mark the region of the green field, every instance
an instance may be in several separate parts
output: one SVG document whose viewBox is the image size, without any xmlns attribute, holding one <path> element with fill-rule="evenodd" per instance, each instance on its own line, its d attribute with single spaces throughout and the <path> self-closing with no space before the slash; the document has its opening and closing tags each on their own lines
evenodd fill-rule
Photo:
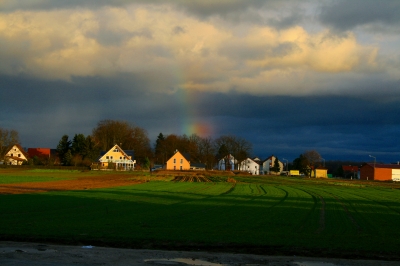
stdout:
<svg viewBox="0 0 400 266">
<path fill-rule="evenodd" d="M 220 182 L 170 182 L 171 178 L 162 179 L 149 176 L 150 182 L 124 187 L 75 191 L 12 195 L 0 195 L 0 240 L 43 241 L 75 244 L 80 243 L 96 245 L 151 248 L 200 249 L 281 254 L 330 255 L 347 254 L 364 257 L 372 256 L 379 257 L 379 254 L 396 254 L 400 248 L 400 185 L 392 183 L 289 178 L 285 177 L 235 176 L 236 183 Z M 42 177 L 71 178 L 82 173 L 77 172 L 41 173 Z M 11 182 L 16 175 L 0 172 L 0 183 Z M 33 172 L 19 172 L 18 179 L 25 174 L 27 179 Z M 131 178 L 143 178 L 137 174 Z M 219 181 L 224 178 L 213 177 Z"/>
</svg>

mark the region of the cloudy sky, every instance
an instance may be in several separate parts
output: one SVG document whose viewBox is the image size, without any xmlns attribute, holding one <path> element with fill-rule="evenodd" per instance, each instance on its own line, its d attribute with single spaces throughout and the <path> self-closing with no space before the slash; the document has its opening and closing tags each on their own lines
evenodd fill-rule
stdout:
<svg viewBox="0 0 400 266">
<path fill-rule="evenodd" d="M 19 131 L 23 147 L 55 147 L 64 133 L 71 137 L 76 133 L 89 134 L 99 121 L 105 119 L 125 120 L 147 130 L 153 142 L 159 134 L 187 134 L 196 133 L 202 136 L 236 135 L 253 142 L 254 155 L 264 158 L 272 154 L 291 161 L 307 150 L 316 149 L 326 161 L 335 159 L 369 161 L 372 154 L 381 162 L 400 161 L 400 0 L 306 1 L 276 0 L 136 0 L 72 0 L 68 1 L 46 0 L 0 0 L 0 127 Z"/>
</svg>

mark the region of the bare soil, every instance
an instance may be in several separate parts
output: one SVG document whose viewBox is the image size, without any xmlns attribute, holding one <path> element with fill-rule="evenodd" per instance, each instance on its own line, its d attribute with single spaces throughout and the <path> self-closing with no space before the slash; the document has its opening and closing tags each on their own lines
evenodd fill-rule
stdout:
<svg viewBox="0 0 400 266">
<path fill-rule="evenodd" d="M 136 180 L 132 179 L 128 175 L 114 174 L 108 174 L 106 175 L 94 175 L 82 177 L 78 177 L 77 179 L 69 180 L 61 180 L 48 182 L 32 182 L 24 183 L 4 184 L 0 184 L 0 194 L 17 194 L 41 192 L 58 191 L 77 190 L 81 190 L 97 188 L 103 188 L 123 186 L 142 183 L 145 181 Z"/>
</svg>

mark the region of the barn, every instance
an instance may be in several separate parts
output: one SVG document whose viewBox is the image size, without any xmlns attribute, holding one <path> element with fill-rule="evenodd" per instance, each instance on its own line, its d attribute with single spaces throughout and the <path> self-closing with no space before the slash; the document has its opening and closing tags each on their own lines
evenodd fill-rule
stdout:
<svg viewBox="0 0 400 266">
<path fill-rule="evenodd" d="M 379 164 L 367 163 L 363 165 L 362 165 L 360 169 L 360 179 L 363 180 L 370 180 L 389 181 L 393 180 L 394 181 L 400 181 L 400 165 L 396 164 Z"/>
</svg>

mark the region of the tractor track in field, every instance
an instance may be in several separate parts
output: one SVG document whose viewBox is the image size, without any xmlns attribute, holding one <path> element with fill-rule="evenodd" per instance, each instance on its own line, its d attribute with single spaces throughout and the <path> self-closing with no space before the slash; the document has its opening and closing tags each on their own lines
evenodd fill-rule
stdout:
<svg viewBox="0 0 400 266">
<path fill-rule="evenodd" d="M 298 189 L 311 196 L 314 202 L 313 206 L 310 210 L 307 215 L 300 224 L 299 228 L 297 229 L 302 232 L 307 222 L 310 218 L 310 217 L 317 207 L 318 202 L 317 198 L 322 199 L 324 198 L 320 195 L 314 192 L 311 193 L 308 191 L 298 188 Z M 325 229 L 325 200 L 322 208 L 321 206 L 320 213 L 319 226 L 316 230 L 315 232 L 319 234 L 320 233 Z"/>
<path fill-rule="evenodd" d="M 349 193 L 349 194 L 362 198 L 366 199 L 385 207 L 398 214 L 400 214 L 400 212 L 397 210 L 380 201 L 363 196 L 357 194 L 351 193 Z"/>
<path fill-rule="evenodd" d="M 115 174 L 111 174 L 106 176 L 102 175 L 97 176 L 79 177 L 75 179 L 67 180 L 52 181 L 42 182 L 30 182 L 7 184 L 0 184 L 0 194 L 16 194 L 39 193 L 54 191 L 82 190 L 84 190 L 99 188 L 105 188 L 137 184 L 144 183 L 144 181 L 131 179 L 133 177 L 126 175 Z"/>
<path fill-rule="evenodd" d="M 319 226 L 317 230 L 316 231 L 317 234 L 320 234 L 323 230 L 324 232 L 325 226 L 325 201 L 323 197 L 319 195 L 319 197 L 321 201 L 322 204 L 320 212 Z"/>
<path fill-rule="evenodd" d="M 361 227 L 354 218 L 351 214 L 349 210 L 345 204 L 340 198 L 333 194 L 329 193 L 329 194 L 333 196 L 336 201 L 340 203 L 347 216 L 350 221 L 357 229 L 358 234 L 360 234 L 362 232 L 362 228 Z"/>
</svg>

